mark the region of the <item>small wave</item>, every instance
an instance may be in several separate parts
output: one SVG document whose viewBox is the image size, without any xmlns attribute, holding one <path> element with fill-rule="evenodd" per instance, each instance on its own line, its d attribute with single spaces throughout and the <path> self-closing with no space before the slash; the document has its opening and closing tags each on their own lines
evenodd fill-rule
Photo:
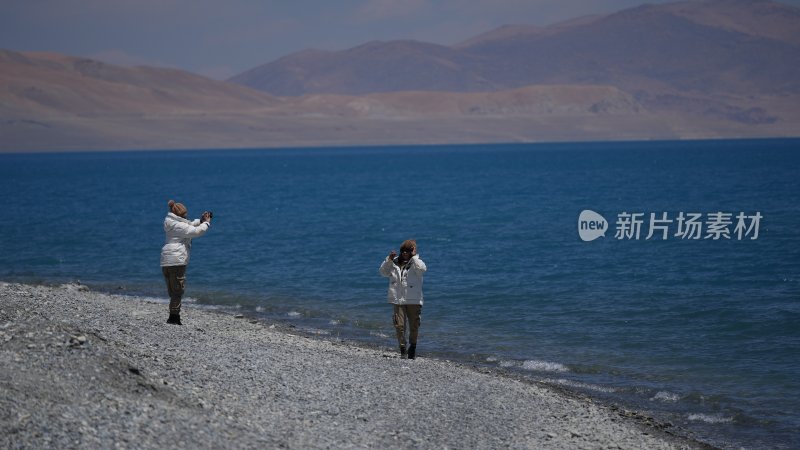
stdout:
<svg viewBox="0 0 800 450">
<path fill-rule="evenodd" d="M 320 335 L 330 335 L 330 332 L 326 330 L 319 329 L 313 328 L 305 328 L 307 329 L 302 329 L 306 332 L 311 334 Z"/>
<path fill-rule="evenodd" d="M 653 401 L 672 402 L 676 402 L 680 400 L 680 396 L 677 394 L 664 391 L 659 391 L 649 400 Z"/>
<path fill-rule="evenodd" d="M 255 311 L 260 313 L 264 311 L 264 308 L 261 306 L 257 306 L 255 309 Z"/>
<path fill-rule="evenodd" d="M 334 320 L 330 320 L 329 325 L 339 325 L 341 322 L 338 320 L 332 319 Z"/>
<path fill-rule="evenodd" d="M 88 292 L 90 290 L 88 286 L 84 285 L 83 285 L 79 282 L 75 282 L 71 283 L 68 283 L 58 286 L 62 289 L 75 292 L 76 291 L 84 292 Z"/>
<path fill-rule="evenodd" d="M 495 357 L 491 356 L 486 359 L 487 362 L 497 362 L 500 367 L 506 368 L 513 367 L 531 371 L 548 372 L 569 372 L 568 368 L 562 364 L 552 362 L 536 360 L 528 360 L 521 362 L 513 360 L 499 360 Z"/>
<path fill-rule="evenodd" d="M 564 379 L 548 379 L 543 381 L 547 382 L 579 389 L 589 390 L 606 393 L 613 393 L 619 390 L 615 388 L 607 387 L 580 382 Z"/>
<path fill-rule="evenodd" d="M 288 314 L 288 316 L 293 317 L 298 317 L 302 315 L 300 312 L 294 311 L 290 311 Z"/>
<path fill-rule="evenodd" d="M 372 336 L 383 338 L 387 338 L 389 337 L 387 334 L 379 332 L 371 331 L 369 334 Z"/>
<path fill-rule="evenodd" d="M 122 296 L 120 297 L 127 298 L 131 298 L 135 300 L 138 300 L 150 303 L 166 304 L 170 302 L 168 298 L 143 296 L 137 297 Z"/>
<path fill-rule="evenodd" d="M 698 421 L 713 424 L 725 423 L 729 423 L 733 422 L 733 418 L 729 417 L 725 417 L 719 414 L 713 415 L 698 413 L 688 414 L 688 420 L 693 421 Z"/>
<path fill-rule="evenodd" d="M 135 301 L 141 301 L 150 303 L 167 304 L 171 301 L 168 297 L 159 297 L 143 295 L 121 295 L 111 294 L 112 297 L 128 299 Z M 181 301 L 185 303 L 192 303 L 197 304 L 198 300 L 196 297 L 186 296 Z M 219 309 L 220 305 L 206 304 L 201 304 L 200 307 L 207 309 Z"/>
<path fill-rule="evenodd" d="M 536 371 L 557 372 L 567 372 L 570 370 L 562 364 L 553 362 L 534 360 L 527 360 L 522 363 L 522 368 L 526 370 Z"/>
</svg>

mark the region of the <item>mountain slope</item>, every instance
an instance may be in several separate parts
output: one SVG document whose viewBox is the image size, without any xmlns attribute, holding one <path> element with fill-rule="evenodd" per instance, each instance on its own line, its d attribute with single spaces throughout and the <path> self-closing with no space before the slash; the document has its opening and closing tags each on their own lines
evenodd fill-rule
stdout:
<svg viewBox="0 0 800 450">
<path fill-rule="evenodd" d="M 69 115 L 86 116 L 112 114 L 143 114 L 210 111 L 243 110 L 273 106 L 281 102 L 268 94 L 228 83 L 216 81 L 178 70 L 146 67 L 124 68 L 87 59 L 47 53 L 21 53 L 0 49 L 0 99 L 0 117 L 26 115 Z"/>
<path fill-rule="evenodd" d="M 800 9 L 795 8 L 771 1 L 763 0 L 711 0 L 705 1 L 682 2 L 664 5 L 664 10 L 703 25 L 739 32 L 753 36 L 772 39 L 800 47 Z"/>
<path fill-rule="evenodd" d="M 282 96 L 293 96 L 311 93 L 356 94 L 413 90 L 472 92 L 509 89 L 538 84 L 608 84 L 632 92 L 643 89 L 649 93 L 764 94 L 800 93 L 800 9 L 767 0 L 712 0 L 682 2 L 633 8 L 603 17 L 590 17 L 542 28 L 519 25 L 501 28 L 452 47 L 406 41 L 375 42 L 340 52 L 301 52 L 255 68 L 232 78 L 233 82 Z"/>
<path fill-rule="evenodd" d="M 413 41 L 398 41 L 386 42 L 375 41 L 340 52 L 328 52 L 309 50 L 293 54 L 280 59 L 274 63 L 252 69 L 228 80 L 235 83 L 283 96 L 294 96 L 310 93 L 361 94 L 373 92 L 392 92 L 418 90 L 441 91 L 470 91 L 491 90 L 496 88 L 470 70 L 481 58 L 443 46 Z"/>
<path fill-rule="evenodd" d="M 505 86 L 545 83 L 596 83 L 609 84 L 631 91 L 638 89 L 676 90 L 686 92 L 721 93 L 761 93 L 800 92 L 800 63 L 800 49 L 789 42 L 744 33 L 725 27 L 713 27 L 671 12 L 676 3 L 663 6 L 644 6 L 623 11 L 585 25 L 552 35 L 524 37 L 490 42 L 465 48 L 470 54 L 498 58 L 498 64 L 481 68 L 483 76 Z M 715 2 L 706 6 L 720 14 L 728 9 L 729 3 Z M 515 64 L 500 65 L 499 61 L 511 61 Z"/>
<path fill-rule="evenodd" d="M 509 89 L 502 86 L 525 82 L 525 78 L 489 81 L 485 62 L 499 45 L 516 52 L 511 34 L 535 41 L 561 39 L 587 27 L 608 26 L 620 17 L 610 16 L 576 21 L 543 31 L 521 26 L 483 35 L 454 48 L 407 41 L 386 43 L 374 42 L 348 51 L 352 60 L 342 61 L 338 52 L 309 52 L 294 56 L 298 91 L 311 86 L 333 86 L 350 75 L 372 80 L 359 88 L 362 92 L 383 86 L 398 72 L 407 70 L 416 77 L 393 80 L 398 91 L 355 94 L 312 94 L 278 97 L 236 84 L 212 80 L 178 70 L 143 67 L 127 68 L 64 55 L 0 51 L 0 152 L 80 150 L 329 146 L 604 140 L 768 137 L 800 136 L 800 97 L 777 78 L 771 90 L 717 93 L 682 90 L 675 86 L 676 75 L 661 80 L 663 67 L 655 66 L 654 76 L 609 71 L 580 71 L 585 58 L 577 58 L 568 75 Z M 415 86 L 452 80 L 453 84 L 433 84 L 441 91 L 421 90 Z M 330 71 L 327 78 L 318 79 L 308 65 Z M 675 14 L 675 21 L 690 29 L 699 25 Z M 524 60 L 508 62 L 533 71 L 539 67 Z M 374 62 L 366 68 L 351 65 L 365 57 Z M 625 61 L 623 53 L 616 65 L 643 64 L 643 60 Z M 612 84 L 620 79 L 636 89 L 623 89 Z M 417 63 L 425 65 L 427 72 L 411 70 Z M 525 52 L 539 44 L 530 44 L 521 47 Z M 685 82 L 699 83 L 688 74 Z M 716 27 L 716 33 L 733 33 Z M 574 81 L 561 84 L 559 78 Z M 753 35 L 754 40 L 769 39 Z"/>
</svg>

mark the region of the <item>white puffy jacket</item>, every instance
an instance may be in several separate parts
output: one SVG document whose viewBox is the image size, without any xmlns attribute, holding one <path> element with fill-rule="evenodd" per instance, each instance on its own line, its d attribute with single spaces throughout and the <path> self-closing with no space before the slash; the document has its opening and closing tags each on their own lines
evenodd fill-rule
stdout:
<svg viewBox="0 0 800 450">
<path fill-rule="evenodd" d="M 398 258 L 392 260 L 387 257 L 380 267 L 379 271 L 381 275 L 390 278 L 387 297 L 389 303 L 401 305 L 411 304 L 412 305 L 423 305 L 423 276 L 427 269 L 425 263 L 420 259 L 418 255 L 414 255 L 402 270 L 396 263 Z"/>
<path fill-rule="evenodd" d="M 200 223 L 200 218 L 192 221 L 178 216 L 170 212 L 167 215 L 164 221 L 164 230 L 166 234 L 166 242 L 161 251 L 161 266 L 171 266 L 188 265 L 192 238 L 202 236 L 211 227 L 209 222 Z"/>
</svg>

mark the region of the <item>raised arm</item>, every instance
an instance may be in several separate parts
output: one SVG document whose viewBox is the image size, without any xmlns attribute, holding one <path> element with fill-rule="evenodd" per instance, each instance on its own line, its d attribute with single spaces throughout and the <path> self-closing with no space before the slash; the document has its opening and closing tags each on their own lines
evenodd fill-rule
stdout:
<svg viewBox="0 0 800 450">
<path fill-rule="evenodd" d="M 181 222 L 173 224 L 172 231 L 187 237 L 194 238 L 201 236 L 207 232 L 210 227 L 210 222 L 204 222 L 200 223 L 199 219 L 191 223 L 183 223 Z"/>
<path fill-rule="evenodd" d="M 426 264 L 419 258 L 419 255 L 414 255 L 411 260 L 411 265 L 410 269 L 419 273 L 425 273 L 427 270 Z"/>
<path fill-rule="evenodd" d="M 388 256 L 384 260 L 380 267 L 379 272 L 382 276 L 386 277 L 390 277 L 392 273 L 393 267 L 393 261 L 396 256 L 396 251 L 392 250 Z"/>
</svg>

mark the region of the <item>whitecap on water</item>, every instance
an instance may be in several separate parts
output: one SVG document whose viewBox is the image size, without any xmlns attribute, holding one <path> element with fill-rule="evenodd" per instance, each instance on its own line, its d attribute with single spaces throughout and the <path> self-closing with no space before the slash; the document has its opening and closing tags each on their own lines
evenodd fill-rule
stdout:
<svg viewBox="0 0 800 450">
<path fill-rule="evenodd" d="M 581 389 L 589 390 L 606 393 L 612 393 L 617 392 L 617 389 L 613 388 L 575 381 L 564 379 L 548 379 L 544 381 L 560 385 Z"/>
<path fill-rule="evenodd" d="M 296 311 L 290 311 L 288 314 L 288 316 L 292 317 L 296 317 L 301 316 L 301 313 Z"/>
<path fill-rule="evenodd" d="M 257 306 L 255 309 L 255 311 L 260 313 L 264 311 L 264 308 L 261 306 Z"/>
<path fill-rule="evenodd" d="M 330 332 L 326 330 L 317 329 L 313 328 L 307 328 L 303 330 L 305 331 L 312 334 L 319 335 L 330 335 Z"/>
<path fill-rule="evenodd" d="M 677 394 L 664 391 L 659 391 L 650 399 L 654 401 L 671 402 L 677 402 L 681 397 Z"/>
<path fill-rule="evenodd" d="M 332 319 L 334 320 L 330 320 L 329 325 L 339 325 L 340 323 L 340 321 L 338 320 Z"/>
<path fill-rule="evenodd" d="M 723 423 L 728 423 L 733 422 L 733 418 L 729 417 L 725 417 L 721 415 L 717 414 L 712 415 L 708 414 L 698 413 L 688 414 L 688 420 L 693 421 L 697 421 L 714 424 Z"/>
<path fill-rule="evenodd" d="M 522 368 L 526 370 L 538 371 L 555 372 L 568 372 L 569 370 L 565 365 L 558 363 L 545 361 L 535 360 L 527 360 L 522 363 Z"/>
</svg>

